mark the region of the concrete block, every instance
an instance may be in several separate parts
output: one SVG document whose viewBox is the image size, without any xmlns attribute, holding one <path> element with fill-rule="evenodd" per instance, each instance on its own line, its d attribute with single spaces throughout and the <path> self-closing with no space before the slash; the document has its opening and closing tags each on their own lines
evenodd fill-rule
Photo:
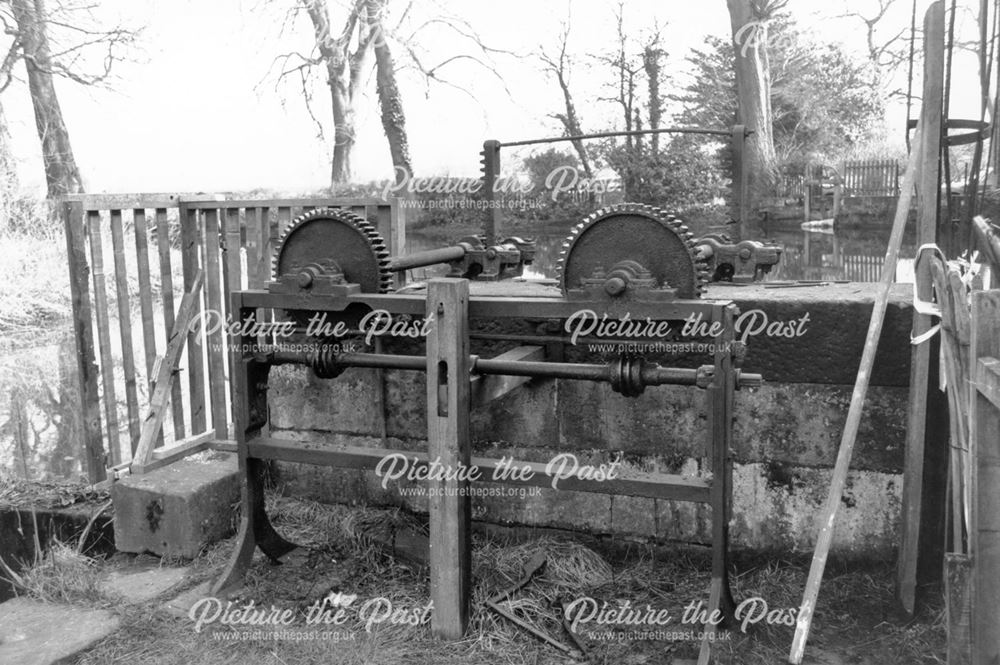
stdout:
<svg viewBox="0 0 1000 665">
<path fill-rule="evenodd" d="M 232 507 L 239 501 L 241 481 L 235 455 L 225 455 L 206 461 L 182 460 L 144 475 L 130 476 L 119 481 L 111 488 L 115 510 L 114 527 L 117 550 L 129 552 L 150 552 L 161 556 L 168 555 L 193 558 L 206 546 L 232 534 Z"/>
<path fill-rule="evenodd" d="M 556 415 L 556 382 L 552 380 L 541 380 L 537 379 L 498 399 L 472 411 L 470 421 L 470 434 L 473 441 L 490 443 L 498 445 L 511 445 L 529 447 L 552 447 L 559 439 L 560 422 Z"/>
<path fill-rule="evenodd" d="M 380 435 L 382 418 L 374 370 L 364 369 L 349 369 L 334 380 L 318 379 L 311 370 L 300 366 L 280 366 L 272 369 L 270 374 L 268 398 L 271 427 L 279 429 L 299 429 L 331 431 L 364 435 Z"/>
<path fill-rule="evenodd" d="M 23 665 L 48 665 L 67 661 L 80 652 L 89 648 L 118 629 L 120 622 L 119 618 L 107 610 L 96 610 L 43 602 L 21 597 L 0 604 L 0 663 Z"/>
<path fill-rule="evenodd" d="M 426 378 L 425 372 L 397 370 L 386 370 L 384 374 L 385 398 L 385 423 L 387 436 L 403 439 L 426 439 L 427 433 L 426 408 Z"/>
</svg>

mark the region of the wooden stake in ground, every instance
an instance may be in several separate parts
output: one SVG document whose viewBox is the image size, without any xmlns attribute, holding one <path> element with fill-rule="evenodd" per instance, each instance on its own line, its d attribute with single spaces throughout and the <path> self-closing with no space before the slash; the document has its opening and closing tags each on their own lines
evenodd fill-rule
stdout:
<svg viewBox="0 0 1000 665">
<path fill-rule="evenodd" d="M 789 662 L 795 665 L 801 663 L 832 539 L 836 515 L 845 485 L 878 343 L 882 328 L 890 289 L 893 282 L 899 250 L 911 203 L 915 176 L 921 152 L 916 147 L 910 156 L 903 181 L 891 234 L 859 368 L 826 503 L 824 507 L 818 539 L 797 621 Z M 912 145 L 919 146 L 921 129 L 918 123 Z"/>
</svg>

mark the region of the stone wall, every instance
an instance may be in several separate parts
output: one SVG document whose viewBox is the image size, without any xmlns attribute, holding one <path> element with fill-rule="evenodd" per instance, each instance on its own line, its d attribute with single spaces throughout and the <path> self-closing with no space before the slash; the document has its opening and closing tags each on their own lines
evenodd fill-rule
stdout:
<svg viewBox="0 0 1000 665">
<path fill-rule="evenodd" d="M 849 284 L 813 289 L 763 289 L 759 287 L 714 287 L 708 296 L 735 300 L 743 313 L 759 309 L 771 319 L 793 320 L 809 313 L 803 336 L 793 339 L 750 335 L 745 370 L 761 372 L 767 381 L 762 387 L 737 392 L 734 437 L 733 545 L 738 548 L 809 551 L 818 530 L 815 520 L 823 504 L 842 432 L 873 300 L 874 285 Z M 626 466 L 648 471 L 695 474 L 706 444 L 705 392 L 694 388 L 667 386 L 648 388 L 639 398 L 623 398 L 604 384 L 555 380 L 537 380 L 471 414 L 473 454 L 545 462 L 561 452 L 574 452 L 582 463 L 609 461 L 621 452 Z M 424 374 L 408 371 L 349 370 L 334 381 L 319 380 L 303 367 L 284 366 L 272 369 L 269 397 L 272 435 L 301 440 L 305 446 L 366 445 L 414 450 L 426 449 Z M 894 288 L 834 539 L 834 551 L 842 555 L 887 556 L 896 543 L 900 503 L 908 372 L 910 307 L 908 287 Z M 503 524 L 537 525 L 668 541 L 710 543 L 710 508 L 706 505 L 632 497 L 589 494 L 545 488 L 532 495 L 476 498 L 473 503 L 474 519 Z M 426 497 L 401 495 L 399 481 L 383 488 L 374 473 L 281 463 L 278 476 L 287 493 L 328 502 L 360 502 L 426 511 Z M 501 349 L 473 348 L 487 358 Z"/>
</svg>

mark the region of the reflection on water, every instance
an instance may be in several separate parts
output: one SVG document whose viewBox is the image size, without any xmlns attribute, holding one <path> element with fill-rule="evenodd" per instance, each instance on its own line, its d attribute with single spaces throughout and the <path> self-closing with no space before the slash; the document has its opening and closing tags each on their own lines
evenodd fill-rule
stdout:
<svg viewBox="0 0 1000 665">
<path fill-rule="evenodd" d="M 767 237 L 785 248 L 780 261 L 766 278 L 770 281 L 787 280 L 842 280 L 864 282 L 875 282 L 879 280 L 890 233 L 889 228 L 843 229 L 818 229 L 804 230 L 796 226 L 786 229 L 772 229 Z M 555 278 L 557 264 L 563 241 L 568 234 L 568 228 L 565 232 L 547 231 L 535 235 L 536 253 L 534 264 L 525 270 L 525 278 Z M 909 229 L 904 236 L 896 278 L 897 282 L 912 283 L 912 260 L 915 250 L 914 233 Z M 447 241 L 422 235 L 418 232 L 410 232 L 407 236 L 408 253 L 443 247 Z M 447 270 L 443 265 L 411 272 L 411 277 L 418 279 L 444 275 Z"/>
</svg>

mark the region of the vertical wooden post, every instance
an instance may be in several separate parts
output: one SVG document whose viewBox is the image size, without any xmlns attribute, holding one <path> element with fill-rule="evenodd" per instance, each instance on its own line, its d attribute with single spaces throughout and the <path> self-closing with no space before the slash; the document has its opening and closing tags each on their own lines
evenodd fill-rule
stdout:
<svg viewBox="0 0 1000 665">
<path fill-rule="evenodd" d="M 426 316 L 434 319 L 427 340 L 428 460 L 450 471 L 468 470 L 470 463 L 469 416 L 470 394 L 470 370 L 468 324 L 468 281 L 459 279 L 437 279 L 429 281 Z M 431 625 L 433 634 L 440 639 L 457 640 L 463 637 L 468 622 L 471 594 L 471 575 L 470 504 L 467 479 L 428 481 L 430 528 L 430 569 L 433 610 Z"/>
<path fill-rule="evenodd" d="M 386 229 L 379 229 L 386 243 L 390 256 L 403 256 L 406 252 L 406 201 L 411 200 L 407 197 L 391 197 L 389 201 L 390 211 L 388 224 Z M 405 285 L 406 271 L 394 272 L 394 285 L 397 289 Z"/>
<path fill-rule="evenodd" d="M 158 208 L 155 212 L 156 219 L 157 239 L 161 281 L 160 286 L 163 311 L 164 328 L 167 339 L 165 345 L 169 342 L 169 336 L 174 327 L 175 319 L 173 283 L 169 221 L 166 208 Z M 173 437 L 176 442 L 185 437 L 185 425 L 182 390 L 179 379 L 171 382 L 171 404 L 173 416 Z M 183 215 L 179 221 L 183 225 Z"/>
<path fill-rule="evenodd" d="M 225 353 L 224 345 L 225 340 L 220 326 L 213 325 L 207 335 L 207 348 L 209 372 L 209 389 L 211 400 L 212 424 L 217 439 L 224 440 L 228 438 L 228 411 L 226 402 Z M 221 251 L 219 209 L 206 209 L 205 214 L 205 243 L 206 301 L 211 323 L 225 318 L 225 312 L 222 302 L 222 286 L 221 281 L 223 273 L 220 269 L 220 255 Z"/>
<path fill-rule="evenodd" d="M 105 453 L 100 418 L 100 409 L 94 339 L 91 317 L 91 302 L 88 282 L 89 278 L 85 244 L 86 240 L 83 205 L 81 201 L 63 202 L 58 210 L 62 217 L 67 243 L 67 254 L 69 266 L 74 333 L 78 358 L 78 380 L 84 432 L 85 461 L 88 478 L 91 483 L 103 481 L 106 477 Z"/>
<path fill-rule="evenodd" d="M 1000 360 L 1000 290 L 972 292 L 972 315 L 970 373 L 977 379 L 971 387 L 970 442 L 972 465 L 971 493 L 972 497 L 970 547 L 974 568 L 972 574 L 972 663 L 1000 663 L 1000 630 L 996 627 L 1000 613 L 1000 404 L 994 391 L 992 403 L 986 392 L 987 359 Z"/>
<path fill-rule="evenodd" d="M 203 344 L 202 346 L 203 332 L 200 327 L 196 330 L 189 331 L 187 344 L 190 415 L 191 435 L 204 434 L 206 427 Z M 182 246 L 182 262 L 185 291 L 191 291 L 196 273 L 202 268 L 200 247 L 202 243 L 200 237 L 197 211 L 189 208 L 184 202 L 179 202 Z M 196 301 L 194 316 L 202 315 L 201 300 Z"/>
<path fill-rule="evenodd" d="M 110 222 L 116 291 L 116 299 L 118 315 L 127 411 L 127 422 L 129 433 L 130 453 L 134 454 L 139 441 L 141 431 L 136 381 L 136 374 L 131 315 L 131 307 L 129 302 L 127 269 L 125 260 L 123 219 L 121 210 L 113 208 L 110 212 Z"/>
<path fill-rule="evenodd" d="M 897 597 L 904 611 L 912 614 L 915 608 L 924 467 L 928 394 L 932 344 L 926 342 L 912 347 L 907 422 L 907 438 L 904 458 L 901 539 L 897 569 Z M 913 147 L 921 154 L 918 178 L 917 246 L 936 242 L 939 188 L 939 160 L 942 130 L 944 59 L 944 3 L 939 0 L 930 6 L 924 19 L 925 51 L 923 99 L 920 122 L 921 132 L 919 144 Z M 914 265 L 917 296 L 927 301 L 931 298 L 931 276 L 928 261 L 919 261 Z M 913 310 L 912 336 L 924 334 L 932 326 L 931 317 Z"/>
<path fill-rule="evenodd" d="M 101 216 L 99 210 L 87 210 L 86 220 L 90 244 L 94 293 L 95 315 L 101 364 L 100 370 L 103 388 L 103 400 L 105 419 L 108 431 L 108 446 L 112 465 L 120 464 L 120 435 L 119 430 L 113 356 L 111 346 L 110 325 L 108 315 L 107 289 L 103 255 L 103 244 L 101 232 Z"/>
</svg>

